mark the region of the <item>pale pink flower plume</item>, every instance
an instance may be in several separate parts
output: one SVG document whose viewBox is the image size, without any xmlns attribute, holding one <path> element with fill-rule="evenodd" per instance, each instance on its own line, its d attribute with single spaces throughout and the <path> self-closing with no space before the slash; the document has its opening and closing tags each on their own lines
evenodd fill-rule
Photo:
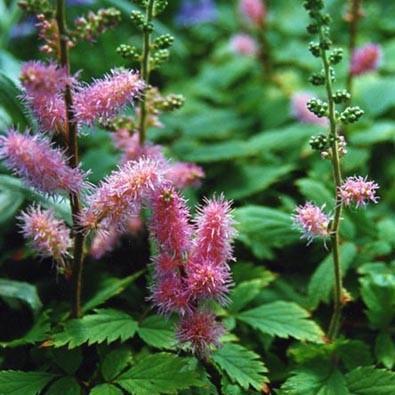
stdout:
<svg viewBox="0 0 395 395">
<path fill-rule="evenodd" d="M 291 112 L 294 117 L 301 122 L 319 125 L 324 127 L 328 125 L 328 120 L 325 118 L 320 118 L 308 110 L 307 105 L 310 99 L 314 98 L 315 96 L 308 92 L 297 92 L 292 95 L 291 100 Z"/>
<path fill-rule="evenodd" d="M 187 289 L 181 276 L 177 271 L 166 275 L 158 275 L 153 285 L 151 299 L 160 313 L 166 315 L 174 312 L 183 315 L 192 310 L 189 301 L 189 294 Z"/>
<path fill-rule="evenodd" d="M 152 235 L 157 242 L 161 251 L 180 257 L 186 254 L 189 250 L 191 242 L 192 232 L 192 228 L 189 222 L 189 211 L 184 200 L 173 187 L 166 186 L 160 189 L 153 195 L 151 203 L 152 214 L 150 230 Z"/>
<path fill-rule="evenodd" d="M 127 220 L 126 225 L 126 232 L 132 236 L 136 236 L 143 231 L 144 227 L 144 223 L 140 215 L 138 216 L 133 216 Z"/>
<path fill-rule="evenodd" d="M 381 62 L 382 56 L 382 52 L 381 47 L 377 44 L 369 43 L 362 47 L 355 49 L 352 55 L 351 59 L 350 70 L 353 75 L 359 75 L 367 73 L 376 70 L 379 66 Z"/>
<path fill-rule="evenodd" d="M 233 260 L 232 241 L 236 234 L 233 221 L 230 202 L 226 201 L 223 196 L 209 200 L 205 199 L 205 204 L 199 209 L 198 214 L 195 220 L 196 224 L 196 234 L 191 259 L 195 262 L 202 264 L 207 263 L 218 266 L 225 265 L 231 260 Z"/>
<path fill-rule="evenodd" d="M 119 242 L 121 234 L 119 232 L 115 227 L 105 230 L 99 230 L 95 235 L 92 241 L 90 249 L 90 255 L 95 259 L 99 259 L 101 258 L 110 252 L 116 247 Z"/>
<path fill-rule="evenodd" d="M 131 103 L 141 95 L 145 86 L 144 81 L 140 78 L 139 74 L 128 70 L 113 70 L 110 75 L 106 75 L 103 79 L 96 80 L 90 85 L 77 87 L 74 97 L 74 109 L 75 115 L 78 121 L 85 124 L 90 125 L 100 118 L 104 119 L 108 119 L 116 115 L 122 108 Z"/>
<path fill-rule="evenodd" d="M 297 207 L 293 216 L 293 221 L 295 225 L 302 233 L 302 237 L 307 239 L 310 243 L 315 237 L 327 237 L 329 234 L 328 226 L 330 221 L 329 216 L 322 211 L 322 209 L 308 201 L 305 205 L 301 205 Z"/>
<path fill-rule="evenodd" d="M 84 173 L 78 168 L 72 168 L 68 165 L 64 153 L 60 150 L 54 147 L 45 136 L 33 136 L 27 133 L 22 134 L 12 130 L 6 135 L 0 137 L 0 159 L 4 159 L 7 167 L 23 179 L 26 183 L 42 192 L 51 194 L 62 191 L 72 192 L 77 193 L 84 187 Z"/>
<path fill-rule="evenodd" d="M 255 39 L 249 35 L 244 33 L 240 33 L 233 36 L 230 41 L 230 46 L 233 52 L 237 54 L 248 56 L 253 56 L 257 55 L 258 51 L 258 45 Z"/>
<path fill-rule="evenodd" d="M 373 181 L 368 181 L 366 176 L 365 178 L 358 176 L 354 176 L 352 177 L 348 177 L 342 185 L 340 186 L 339 191 L 341 197 L 344 204 L 347 206 L 351 205 L 353 203 L 358 207 L 365 205 L 371 201 L 374 203 L 378 203 L 378 198 L 376 195 L 376 190 L 379 189 L 379 185 Z"/>
<path fill-rule="evenodd" d="M 223 326 L 218 322 L 217 322 L 214 314 L 208 311 L 200 311 L 198 310 L 184 316 L 179 323 L 176 334 L 178 339 L 181 343 L 188 343 L 195 354 L 203 356 L 207 355 L 210 352 L 211 346 L 219 346 L 220 342 L 220 337 L 225 333 Z"/>
<path fill-rule="evenodd" d="M 263 24 L 265 20 L 266 14 L 267 13 L 266 6 L 264 0 L 240 0 L 240 10 L 245 17 L 254 25 L 259 26 Z"/>
<path fill-rule="evenodd" d="M 128 162 L 115 171 L 103 181 L 88 199 L 87 205 L 81 214 L 80 221 L 81 226 L 88 230 L 95 229 L 104 220 L 103 228 L 110 226 L 114 226 L 118 229 L 123 231 L 127 222 L 131 217 L 139 215 L 141 206 L 145 200 L 150 198 L 155 191 L 159 189 L 164 180 L 162 165 L 154 160 L 144 158 L 134 162 Z"/>
<path fill-rule="evenodd" d="M 199 166 L 193 163 L 179 162 L 170 165 L 166 172 L 166 177 L 176 188 L 181 189 L 192 186 L 194 187 L 199 186 L 200 182 L 205 176 L 204 170 Z"/>
<path fill-rule="evenodd" d="M 32 206 L 20 215 L 21 226 L 24 237 L 30 241 L 33 248 L 41 257 L 52 257 L 60 263 L 67 254 L 68 250 L 71 246 L 71 242 L 70 233 L 64 222 L 55 218 L 54 213 L 50 210 L 44 210 L 39 207 L 32 207 Z"/>
</svg>

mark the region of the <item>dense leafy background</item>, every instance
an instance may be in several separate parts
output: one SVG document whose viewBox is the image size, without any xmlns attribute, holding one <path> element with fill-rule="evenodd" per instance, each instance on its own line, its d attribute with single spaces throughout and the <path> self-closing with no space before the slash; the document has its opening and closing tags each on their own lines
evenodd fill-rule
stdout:
<svg viewBox="0 0 395 395">
<path fill-rule="evenodd" d="M 154 83 L 166 92 L 180 92 L 188 98 L 183 110 L 163 117 L 164 129 L 150 129 L 149 138 L 167 146 L 169 156 L 203 165 L 207 175 L 201 189 L 186 191 L 192 206 L 204 196 L 221 191 L 234 202 L 239 234 L 236 246 L 237 263 L 232 266 L 235 284 L 229 309 L 220 312 L 229 331 L 224 346 L 213 354 L 213 362 L 220 373 L 224 394 L 254 394 L 270 387 L 280 394 L 299 395 L 390 395 L 395 393 L 395 374 L 389 371 L 395 366 L 395 216 L 395 156 L 395 5 L 385 0 L 366 1 L 357 43 L 380 42 L 385 57 L 379 71 L 356 79 L 354 101 L 366 111 L 363 121 L 348 130 L 349 153 L 343 162 L 346 175 L 368 174 L 380 184 L 380 205 L 361 210 L 346 210 L 342 224 L 341 251 L 345 286 L 353 298 L 343 311 L 342 336 L 333 344 L 324 344 L 324 330 L 328 327 L 333 276 L 329 251 L 318 243 L 306 247 L 292 227 L 290 217 L 295 204 L 307 199 L 333 208 L 330 163 L 322 160 L 309 148 L 308 140 L 319 128 L 299 123 L 292 118 L 289 107 L 291 93 L 300 90 L 315 90 L 307 84 L 308 74 L 321 66 L 308 53 L 305 29 L 308 19 L 299 1 L 269 0 L 268 34 L 278 84 L 269 83 L 258 59 L 236 55 L 229 49 L 229 39 L 234 33 L 247 28 L 240 16 L 235 1 L 218 1 L 219 12 L 217 21 L 184 28 L 174 22 L 180 2 L 172 0 L 159 28 L 176 36 L 176 41 L 170 62 L 153 75 Z M 28 189 L 18 180 L 0 167 L 0 367 L 0 394 L 79 394 L 82 387 L 90 389 L 92 395 L 149 394 L 163 393 L 198 394 L 216 393 L 204 369 L 192 356 L 176 353 L 172 322 L 156 316 L 146 300 L 147 279 L 145 269 L 149 256 L 145 237 L 125 239 L 115 252 L 99 262 L 88 260 L 85 273 L 84 318 L 67 321 L 70 283 L 56 275 L 50 263 L 34 258 L 18 233 L 15 216 L 28 202 L 39 200 L 69 220 L 67 202 L 47 201 Z M 0 1 L 0 131 L 13 124 L 23 128 L 32 123 L 19 102 L 18 73 L 22 61 L 39 57 L 35 34 L 15 37 L 15 26 L 22 17 L 14 2 Z M 107 32 L 95 45 L 83 44 L 73 51 L 72 68 L 86 80 L 125 63 L 114 51 L 119 42 L 139 40 L 126 17 L 133 7 L 128 0 L 99 0 L 90 5 L 68 6 L 70 16 L 103 6 L 116 6 L 123 11 L 123 22 L 115 31 Z M 96 182 L 115 167 L 119 157 L 105 131 L 86 130 L 81 139 L 83 167 L 92 170 L 91 181 Z M 341 47 L 348 44 L 347 25 L 342 16 L 345 10 L 344 0 L 327 1 L 334 17 L 334 39 Z M 343 88 L 347 71 L 346 62 L 339 67 L 337 85 Z"/>
</svg>

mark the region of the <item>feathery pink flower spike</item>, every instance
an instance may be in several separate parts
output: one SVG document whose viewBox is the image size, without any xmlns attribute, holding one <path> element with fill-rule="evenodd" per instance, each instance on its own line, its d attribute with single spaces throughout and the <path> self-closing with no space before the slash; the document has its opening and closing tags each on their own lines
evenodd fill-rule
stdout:
<svg viewBox="0 0 395 395">
<path fill-rule="evenodd" d="M 234 53 L 241 55 L 249 56 L 253 56 L 257 55 L 258 51 L 258 45 L 255 39 L 249 35 L 244 33 L 240 33 L 233 36 L 230 41 L 230 47 Z"/>
<path fill-rule="evenodd" d="M 77 193 L 84 187 L 84 173 L 78 168 L 72 168 L 67 165 L 63 152 L 53 146 L 45 136 L 33 136 L 27 133 L 22 134 L 12 130 L 6 135 L 0 137 L 0 159 L 4 159 L 7 167 L 12 170 L 28 184 L 33 187 L 42 192 L 51 194 L 64 191 Z"/>
<path fill-rule="evenodd" d="M 64 222 L 55 218 L 54 213 L 50 210 L 44 210 L 39 207 L 34 207 L 32 206 L 21 214 L 19 218 L 21 222 L 22 233 L 26 239 L 30 240 L 32 246 L 37 253 L 43 257 L 52 257 L 59 263 L 63 263 L 63 258 L 67 255 L 68 250 L 71 246 L 71 242 L 70 233 Z"/>
<path fill-rule="evenodd" d="M 240 0 L 240 10 L 249 21 L 256 26 L 260 26 L 264 23 L 267 11 L 266 6 L 264 0 Z"/>
<path fill-rule="evenodd" d="M 366 176 L 365 178 L 358 176 L 354 176 L 352 177 L 348 177 L 339 188 L 339 192 L 342 199 L 344 205 L 348 206 L 354 203 L 358 207 L 365 205 L 370 201 L 374 203 L 378 203 L 378 198 L 376 195 L 376 190 L 379 189 L 379 185 L 373 181 L 368 181 Z"/>
<path fill-rule="evenodd" d="M 370 43 L 359 48 L 355 49 L 352 55 L 351 60 L 350 70 L 353 75 L 359 75 L 367 73 L 376 70 L 379 66 L 381 62 L 382 56 L 382 52 L 381 48 L 378 44 Z"/>
<path fill-rule="evenodd" d="M 166 177 L 177 189 L 181 189 L 192 186 L 194 187 L 199 186 L 201 179 L 203 179 L 205 175 L 203 169 L 199 166 L 193 163 L 178 162 L 170 165 L 166 172 Z"/>
<path fill-rule="evenodd" d="M 103 228 L 108 228 L 114 226 L 120 230 L 124 230 L 127 222 L 131 217 L 139 215 L 140 209 L 144 200 L 149 199 L 156 190 L 160 188 L 164 180 L 162 164 L 147 158 L 144 158 L 134 162 L 128 162 L 115 171 L 103 181 L 88 199 L 87 205 L 81 214 L 80 221 L 81 226 L 87 230 L 96 229 L 99 224 L 104 221 Z"/>
<path fill-rule="evenodd" d="M 206 356 L 210 351 L 210 345 L 218 346 L 220 343 L 220 337 L 225 333 L 223 326 L 218 322 L 217 322 L 214 314 L 208 311 L 198 310 L 184 316 L 181 320 L 178 325 L 176 334 L 178 339 L 181 343 L 189 343 L 194 353 L 201 356 Z"/>
<path fill-rule="evenodd" d="M 139 74 L 129 70 L 113 70 L 111 74 L 107 75 L 102 79 L 95 80 L 91 85 L 77 87 L 74 97 L 74 109 L 75 115 L 78 121 L 85 124 L 90 125 L 100 118 L 108 119 L 117 114 L 123 107 L 132 102 L 140 96 L 145 86 L 144 81 L 140 78 Z"/>
<path fill-rule="evenodd" d="M 305 205 L 301 205 L 297 207 L 293 216 L 293 221 L 296 227 L 303 233 L 302 237 L 307 239 L 310 243 L 314 238 L 319 237 L 325 237 L 329 236 L 329 232 L 328 227 L 330 220 L 328 215 L 324 213 L 322 209 L 308 201 Z"/>
<path fill-rule="evenodd" d="M 328 125 L 328 121 L 325 117 L 320 118 L 308 110 L 307 105 L 310 99 L 314 98 L 314 95 L 309 92 L 297 92 L 292 95 L 291 100 L 291 112 L 294 117 L 301 122 L 306 123 L 319 125 L 324 127 Z"/>
</svg>

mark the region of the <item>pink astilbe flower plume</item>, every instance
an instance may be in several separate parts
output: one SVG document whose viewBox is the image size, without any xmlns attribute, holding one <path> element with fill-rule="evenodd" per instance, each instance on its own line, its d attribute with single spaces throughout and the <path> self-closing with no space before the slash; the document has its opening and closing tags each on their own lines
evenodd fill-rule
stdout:
<svg viewBox="0 0 395 395">
<path fill-rule="evenodd" d="M 230 47 L 233 52 L 240 55 L 253 56 L 257 55 L 258 51 L 258 45 L 255 39 L 249 35 L 244 33 L 240 33 L 233 36 L 230 41 Z"/>
<path fill-rule="evenodd" d="M 184 256 L 189 250 L 191 242 L 192 228 L 189 222 L 189 211 L 184 200 L 172 186 L 166 186 L 157 191 L 153 196 L 151 204 L 152 211 L 151 228 L 152 235 L 159 245 L 160 250 L 172 255 L 179 257 Z"/>
<path fill-rule="evenodd" d="M 222 195 L 220 197 L 207 200 L 206 198 L 204 206 L 200 208 L 197 216 L 195 220 L 196 224 L 196 236 L 194 241 L 194 245 L 192 253 L 192 260 L 195 262 L 209 262 L 213 265 L 225 265 L 229 261 L 233 259 L 232 242 L 235 235 L 234 222 L 232 218 L 230 202 L 226 201 Z"/>
<path fill-rule="evenodd" d="M 4 159 L 7 167 L 13 171 L 31 186 L 42 192 L 51 194 L 63 191 L 78 193 L 84 185 L 84 173 L 78 168 L 72 168 L 67 165 L 65 156 L 63 152 L 52 145 L 46 137 L 42 136 L 33 136 L 27 133 L 22 134 L 12 130 L 6 135 L 0 137 L 0 159 Z"/>
<path fill-rule="evenodd" d="M 302 233 L 302 237 L 307 239 L 310 243 L 314 238 L 319 237 L 325 237 L 329 236 L 329 232 L 328 227 L 330 220 L 329 216 L 320 208 L 310 202 L 306 202 L 303 206 L 301 205 L 297 207 L 293 216 L 293 220 L 294 224 Z"/>
<path fill-rule="evenodd" d="M 74 110 L 77 120 L 82 123 L 90 125 L 100 118 L 105 119 L 109 119 L 118 113 L 123 107 L 132 102 L 140 96 L 145 86 L 144 81 L 140 78 L 139 74 L 128 70 L 113 70 L 110 74 L 101 79 L 95 81 L 90 85 L 77 87 L 74 97 Z"/>
<path fill-rule="evenodd" d="M 205 356 L 209 353 L 212 346 L 219 346 L 220 342 L 220 337 L 225 333 L 223 326 L 218 322 L 217 322 L 214 314 L 208 311 L 201 310 L 197 310 L 184 316 L 179 323 L 176 334 L 178 339 L 181 343 L 187 343 L 191 348 L 194 353 L 201 356 Z"/>
<path fill-rule="evenodd" d="M 120 234 L 118 230 L 114 227 L 111 228 L 104 231 L 100 230 L 96 233 L 92 241 L 90 249 L 90 255 L 95 259 L 100 259 L 108 253 L 112 251 L 117 245 L 120 239 Z"/>
<path fill-rule="evenodd" d="M 265 20 L 266 14 L 267 13 L 265 4 L 264 0 L 240 0 L 240 10 L 245 17 L 254 25 L 259 26 L 263 24 Z"/>
<path fill-rule="evenodd" d="M 292 95 L 291 100 L 291 112 L 294 117 L 301 122 L 319 125 L 324 127 L 328 125 L 328 121 L 325 117 L 320 118 L 308 110 L 307 105 L 310 99 L 314 98 L 314 95 L 308 92 L 297 92 Z"/>
<path fill-rule="evenodd" d="M 176 188 L 181 189 L 192 186 L 194 187 L 199 186 L 201 179 L 203 179 L 205 175 L 203 169 L 199 166 L 193 163 L 178 162 L 170 165 L 166 172 L 166 177 Z"/>
<path fill-rule="evenodd" d="M 340 187 L 339 190 L 340 195 L 345 206 L 349 206 L 353 203 L 358 207 L 365 205 L 370 201 L 374 203 L 378 203 L 378 198 L 376 195 L 376 190 L 379 189 L 379 185 L 373 181 L 368 181 L 366 176 L 365 178 L 359 176 L 355 176 L 351 177 L 348 177 Z"/>
<path fill-rule="evenodd" d="M 87 230 L 96 229 L 99 224 L 104 221 L 104 228 L 114 226 L 120 230 L 124 230 L 127 221 L 132 217 L 138 215 L 142 204 L 145 199 L 149 199 L 156 190 L 159 189 L 163 181 L 163 170 L 161 164 L 150 159 L 144 158 L 134 162 L 128 162 L 115 171 L 103 181 L 88 199 L 87 206 L 80 215 L 80 225 Z"/>
<path fill-rule="evenodd" d="M 369 43 L 362 47 L 355 49 L 352 55 L 351 59 L 350 70 L 353 75 L 359 75 L 367 73 L 375 70 L 379 67 L 382 57 L 382 52 L 381 47 L 377 44 Z"/>
<path fill-rule="evenodd" d="M 20 215 L 21 226 L 24 237 L 30 241 L 33 248 L 41 257 L 51 257 L 60 264 L 63 264 L 64 257 L 68 254 L 68 250 L 71 246 L 71 242 L 70 233 L 64 222 L 55 218 L 54 213 L 50 210 L 44 210 L 39 207 L 34 207 L 32 206 Z"/>
</svg>

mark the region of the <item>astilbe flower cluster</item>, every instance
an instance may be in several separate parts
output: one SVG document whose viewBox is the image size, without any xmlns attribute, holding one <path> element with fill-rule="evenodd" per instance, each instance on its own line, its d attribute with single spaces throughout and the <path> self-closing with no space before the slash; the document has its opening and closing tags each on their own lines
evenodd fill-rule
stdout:
<svg viewBox="0 0 395 395">
<path fill-rule="evenodd" d="M 60 149 L 54 147 L 47 138 L 41 135 L 32 135 L 28 133 L 22 134 L 11 129 L 6 135 L 0 137 L 0 159 L 4 159 L 6 166 L 19 176 L 29 185 L 46 194 L 54 194 L 62 191 L 78 193 L 84 187 L 84 173 L 78 168 L 72 168 L 67 164 L 66 157 Z"/>
<path fill-rule="evenodd" d="M 240 10 L 249 22 L 256 26 L 260 26 L 264 23 L 267 11 L 266 10 L 266 6 L 264 0 L 240 0 Z"/>
<path fill-rule="evenodd" d="M 356 48 L 352 54 L 350 68 L 351 74 L 355 75 L 359 75 L 367 73 L 376 70 L 379 66 L 381 62 L 382 54 L 381 48 L 378 44 L 370 43 L 358 48 Z"/>
<path fill-rule="evenodd" d="M 61 266 L 65 266 L 64 257 L 67 256 L 71 243 L 70 233 L 64 222 L 55 218 L 54 213 L 50 210 L 45 210 L 40 207 L 31 206 L 31 207 L 21 214 L 20 218 L 22 232 L 25 238 L 29 240 L 32 246 L 37 253 L 43 257 L 52 257 Z"/>
<path fill-rule="evenodd" d="M 177 335 L 180 342 L 187 342 L 195 353 L 202 354 L 209 352 L 211 345 L 217 345 L 223 329 L 204 303 L 209 300 L 215 300 L 222 304 L 227 303 L 227 296 L 231 282 L 229 263 L 233 258 L 232 249 L 232 240 L 235 234 L 229 201 L 225 201 L 223 197 L 206 200 L 204 205 L 199 211 L 195 220 L 191 223 L 189 212 L 185 202 L 174 188 L 165 186 L 155 197 L 152 206 L 152 216 L 151 233 L 158 245 L 158 255 L 154 260 L 154 281 L 151 298 L 162 314 L 178 313 L 181 318 L 177 330 Z"/>
<path fill-rule="evenodd" d="M 350 206 L 348 205 L 354 204 L 358 207 L 366 205 L 370 200 L 374 203 L 378 203 L 378 198 L 376 195 L 376 191 L 379 187 L 379 185 L 373 181 L 367 180 L 367 177 L 364 178 L 360 176 L 355 176 L 351 177 L 348 177 L 339 188 L 339 192 L 342 200 L 345 206 Z"/>
</svg>

